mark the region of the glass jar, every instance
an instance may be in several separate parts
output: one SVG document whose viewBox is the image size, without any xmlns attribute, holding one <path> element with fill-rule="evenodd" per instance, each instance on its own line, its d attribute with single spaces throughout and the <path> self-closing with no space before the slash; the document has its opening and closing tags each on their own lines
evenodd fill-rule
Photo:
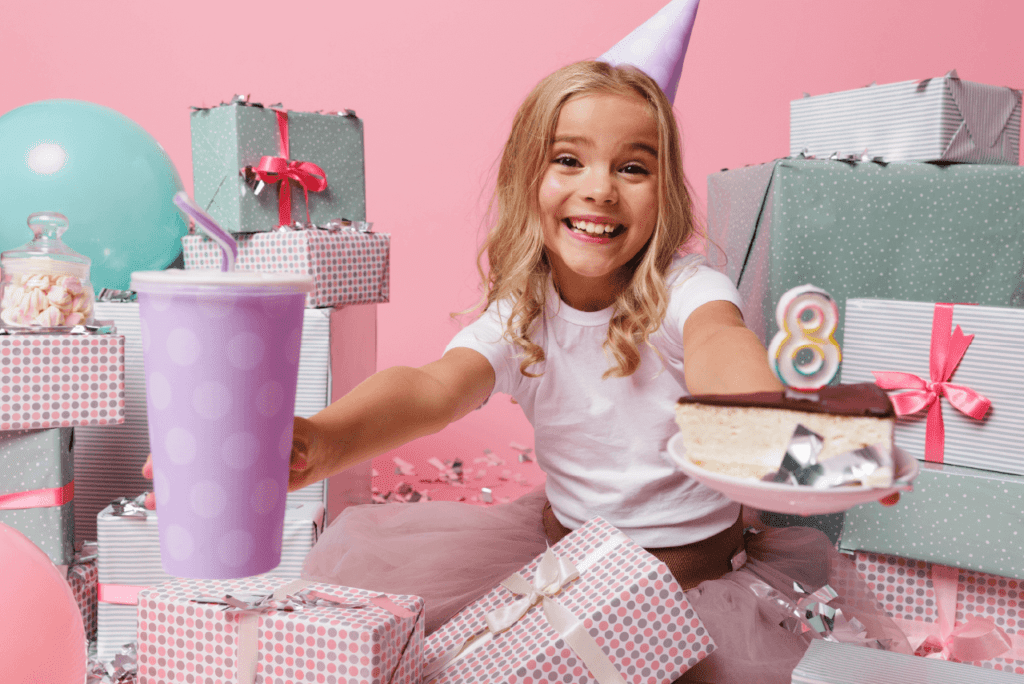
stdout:
<svg viewBox="0 0 1024 684">
<path fill-rule="evenodd" d="M 37 212 L 29 216 L 27 222 L 34 235 L 33 240 L 19 248 L 0 253 L 0 323 L 5 329 L 26 332 L 56 332 L 70 330 L 73 326 L 92 323 L 95 295 L 90 280 L 90 259 L 69 249 L 60 238 L 69 226 L 67 218 L 61 214 L 53 212 Z"/>
</svg>

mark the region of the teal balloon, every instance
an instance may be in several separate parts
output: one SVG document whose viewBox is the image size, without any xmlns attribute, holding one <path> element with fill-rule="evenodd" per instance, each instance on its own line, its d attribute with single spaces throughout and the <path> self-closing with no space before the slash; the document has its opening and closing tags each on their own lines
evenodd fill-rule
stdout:
<svg viewBox="0 0 1024 684">
<path fill-rule="evenodd" d="M 83 101 L 58 99 L 37 102 L 11 110 L 0 118 L 0 251 L 19 247 L 33 238 L 25 220 L 36 211 L 54 211 L 65 215 L 71 225 L 61 238 L 70 248 L 90 258 L 92 287 L 128 290 L 131 272 L 139 270 L 164 270 L 181 254 L 181 238 L 189 231 L 186 221 L 171 202 L 175 193 L 182 189 L 181 179 L 173 163 L 155 139 L 131 119 L 107 107 Z"/>
</svg>

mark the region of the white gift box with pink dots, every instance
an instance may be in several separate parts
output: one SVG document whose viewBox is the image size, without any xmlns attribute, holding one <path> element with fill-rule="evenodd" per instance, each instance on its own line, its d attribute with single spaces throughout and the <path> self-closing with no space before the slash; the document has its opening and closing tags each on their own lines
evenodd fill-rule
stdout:
<svg viewBox="0 0 1024 684">
<path fill-rule="evenodd" d="M 911 639 L 912 647 L 914 634 L 932 631 L 937 638 L 937 643 L 950 643 L 956 632 L 970 629 L 964 625 L 971 619 L 982 619 L 970 630 L 973 638 L 990 638 L 997 642 L 1003 638 L 992 635 L 978 637 L 979 631 L 993 630 L 984 623 L 989 622 L 1002 630 L 1008 640 L 1002 639 L 1007 647 L 1000 656 L 978 661 L 962 660 L 986 668 L 1024 674 L 1024 580 L 1003 577 L 965 569 L 960 569 L 892 555 L 859 551 L 855 557 L 857 571 L 876 595 L 883 609 Z M 947 612 L 951 621 L 946 634 L 941 633 L 940 602 L 944 599 L 940 584 L 944 580 L 950 583 Z M 926 655 L 939 650 L 926 644 L 918 648 L 918 655 Z"/>
<path fill-rule="evenodd" d="M 107 334 L 19 334 L 0 336 L 0 431 L 124 423 L 125 418 L 124 336 Z"/>
<path fill-rule="evenodd" d="M 390 234 L 342 230 L 304 229 L 235 234 L 239 249 L 236 270 L 304 274 L 312 275 L 315 290 L 307 295 L 306 308 L 319 308 L 358 304 L 383 303 L 389 301 L 389 266 Z M 182 237 L 184 264 L 186 269 L 220 269 L 222 253 L 216 243 L 199 234 Z"/>
<path fill-rule="evenodd" d="M 615 680 L 612 669 L 629 684 L 670 683 L 712 652 L 715 644 L 666 566 L 601 518 L 595 518 L 554 545 L 545 553 L 431 634 L 426 641 L 424 683 L 488 684 L 499 681 L 515 684 L 564 681 L 580 683 Z"/>
<path fill-rule="evenodd" d="M 139 684 L 222 684 L 226 682 L 250 684 L 292 684 L 296 682 L 318 682 L 324 684 L 420 684 L 424 625 L 422 597 L 391 595 L 321 583 L 247 578 L 238 580 L 174 580 L 139 593 L 139 629 L 138 670 Z M 209 599 L 222 599 L 228 595 L 251 606 L 276 591 L 283 596 L 278 600 L 265 600 L 261 607 L 240 610 Z"/>
</svg>

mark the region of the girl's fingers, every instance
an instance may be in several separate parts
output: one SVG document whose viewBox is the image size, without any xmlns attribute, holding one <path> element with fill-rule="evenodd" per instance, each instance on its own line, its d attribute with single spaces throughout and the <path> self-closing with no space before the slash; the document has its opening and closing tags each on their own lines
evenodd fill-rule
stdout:
<svg viewBox="0 0 1024 684">
<path fill-rule="evenodd" d="M 155 497 L 153 492 L 147 492 L 144 502 L 144 507 L 149 510 L 155 510 L 156 506 L 155 501 Z"/>
<path fill-rule="evenodd" d="M 149 479 L 153 479 L 152 464 L 152 456 L 148 454 L 146 462 L 143 467 L 142 472 L 143 477 Z"/>
</svg>

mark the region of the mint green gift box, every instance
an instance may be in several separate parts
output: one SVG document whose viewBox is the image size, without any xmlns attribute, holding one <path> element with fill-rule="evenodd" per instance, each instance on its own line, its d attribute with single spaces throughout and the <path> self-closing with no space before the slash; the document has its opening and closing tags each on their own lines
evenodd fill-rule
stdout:
<svg viewBox="0 0 1024 684">
<path fill-rule="evenodd" d="M 776 333 L 775 308 L 780 296 L 793 287 L 809 283 L 827 290 L 841 306 L 852 297 L 931 301 L 967 302 L 995 306 L 1024 306 L 1021 270 L 1024 263 L 1024 168 L 1004 165 L 848 162 L 820 159 L 786 158 L 765 164 L 711 174 L 708 179 L 708 262 L 724 271 L 736 283 L 744 301 L 743 313 L 746 324 L 767 343 Z M 835 339 L 843 343 L 842 320 Z"/>
<path fill-rule="evenodd" d="M 66 487 L 74 482 L 73 428 L 51 428 L 38 430 L 0 431 L 0 522 L 19 531 L 43 551 L 57 565 L 68 565 L 74 557 L 74 510 L 73 489 L 71 499 L 57 506 L 34 506 L 22 508 L 24 501 L 16 501 L 11 495 Z"/>
<path fill-rule="evenodd" d="M 195 201 L 225 229 L 233 233 L 270 231 L 280 225 L 278 205 L 279 183 L 267 184 L 256 194 L 255 183 L 247 183 L 243 173 L 246 167 L 256 168 L 263 156 L 282 157 L 281 137 L 277 111 L 237 99 L 233 102 L 210 108 L 197 108 L 191 114 L 192 155 Z M 301 186 L 291 181 L 291 221 L 324 225 L 335 218 L 363 222 L 366 217 L 363 121 L 348 110 L 340 113 L 287 112 L 288 159 L 298 162 L 311 162 L 322 168 L 327 178 L 327 188 L 322 191 L 308 193 L 308 220 L 305 195 Z"/>
<path fill-rule="evenodd" d="M 874 502 L 855 507 L 846 512 L 839 550 L 850 552 L 865 551 L 889 554 L 1013 578 L 1024 578 L 1024 476 L 1001 473 L 959 466 L 923 462 L 912 492 L 903 493 L 898 504 L 888 508 Z"/>
</svg>

